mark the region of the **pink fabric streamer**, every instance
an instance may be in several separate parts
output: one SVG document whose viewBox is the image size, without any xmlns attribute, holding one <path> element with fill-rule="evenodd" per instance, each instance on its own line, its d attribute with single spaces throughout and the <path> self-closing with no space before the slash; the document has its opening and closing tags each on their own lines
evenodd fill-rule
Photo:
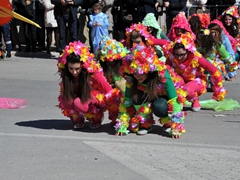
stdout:
<svg viewBox="0 0 240 180">
<path fill-rule="evenodd" d="M 8 98 L 0 98 L 0 108 L 8 109 L 12 109 L 25 108 L 27 104 L 27 101 L 24 99 Z"/>
</svg>

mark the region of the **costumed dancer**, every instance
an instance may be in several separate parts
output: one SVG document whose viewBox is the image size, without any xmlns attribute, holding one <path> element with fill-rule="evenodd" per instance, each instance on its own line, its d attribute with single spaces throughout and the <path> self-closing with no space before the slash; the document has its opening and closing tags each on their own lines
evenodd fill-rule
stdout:
<svg viewBox="0 0 240 180">
<path fill-rule="evenodd" d="M 196 36 L 198 32 L 203 28 L 208 28 L 208 26 L 210 23 L 210 15 L 206 13 L 195 13 L 191 15 L 188 19 L 188 21 L 190 25 L 190 27 L 192 31 Z"/>
<path fill-rule="evenodd" d="M 58 71 L 60 75 L 61 79 L 60 86 L 60 94 L 58 98 L 59 102 L 60 102 L 59 107 L 64 115 L 70 118 L 74 124 L 74 128 L 83 128 L 84 124 L 85 118 L 91 122 L 90 129 L 98 129 L 101 125 L 105 111 L 108 110 L 109 114 L 109 120 L 115 121 L 118 115 L 118 106 L 120 101 L 120 97 L 119 90 L 115 88 L 113 90 L 112 88 L 103 75 L 102 69 L 99 64 L 94 59 L 94 55 L 90 53 L 88 49 L 84 44 L 79 41 L 75 41 L 70 43 L 65 48 L 63 52 L 60 56 L 58 60 Z"/>
<path fill-rule="evenodd" d="M 236 50 L 237 50 L 236 55 L 236 59 L 239 63 L 240 53 L 240 35 L 239 31 L 240 25 L 240 19 L 238 11 L 238 8 L 235 6 L 231 6 L 229 7 L 217 18 L 221 20 L 224 26 L 228 32 L 232 37 L 236 39 L 237 43 Z"/>
<path fill-rule="evenodd" d="M 124 47 L 122 43 L 115 40 L 107 36 L 103 36 L 103 37 L 99 45 L 99 48 L 97 52 L 95 57 L 99 60 L 104 72 L 104 74 L 109 84 L 119 89 L 124 93 L 125 89 L 125 79 L 120 75 L 119 70 L 120 67 L 122 63 L 122 58 L 124 58 L 129 52 L 126 47 Z"/>
<path fill-rule="evenodd" d="M 230 78 L 235 78 L 236 74 L 236 69 L 237 71 L 238 66 L 237 62 L 236 62 L 225 48 L 221 41 L 216 41 L 213 36 L 209 29 L 201 29 L 197 35 L 197 39 L 196 42 L 198 51 L 203 55 L 205 59 L 206 59 L 212 64 L 220 70 L 223 76 L 226 80 L 230 80 Z"/>
<path fill-rule="evenodd" d="M 144 18 L 142 22 L 142 26 L 143 25 L 147 27 L 147 31 L 153 36 L 157 38 L 169 40 L 169 39 L 166 35 L 162 30 L 159 25 L 158 21 L 156 19 L 155 15 L 152 13 L 148 13 Z M 155 50 L 159 58 L 161 58 L 163 55 L 163 51 L 161 47 L 159 46 L 155 46 Z"/>
<path fill-rule="evenodd" d="M 170 40 L 171 41 L 175 41 L 176 38 L 181 36 L 181 34 L 189 34 L 192 40 L 195 40 L 196 38 L 195 34 L 192 31 L 189 23 L 184 12 L 180 12 L 173 20 L 170 31 L 169 32 L 167 35 Z"/>
<path fill-rule="evenodd" d="M 148 32 L 147 27 L 140 23 L 136 24 L 132 24 L 130 27 L 126 28 L 126 33 L 125 31 L 126 39 L 122 41 L 123 45 L 127 47 L 129 49 L 131 49 L 134 43 L 143 43 L 147 46 L 153 48 L 153 51 L 156 51 L 158 57 L 160 61 L 165 62 L 166 60 L 165 56 L 164 56 L 162 48 L 158 46 L 151 45 L 149 44 L 154 44 L 150 42 L 151 40 L 152 35 Z"/>
<path fill-rule="evenodd" d="M 207 84 L 207 77 L 205 71 L 209 73 L 211 81 L 213 85 L 212 88 L 214 92 L 212 98 L 213 99 L 218 101 L 222 101 L 225 97 L 227 91 L 223 85 L 224 80 L 220 71 L 213 65 L 204 58 L 196 49 L 194 42 L 192 41 L 192 37 L 187 34 L 182 34 L 179 38 L 172 42 L 161 39 L 152 39 L 153 44 L 161 45 L 167 54 L 166 55 L 169 60 L 170 65 L 178 75 L 182 77 L 184 85 L 184 90 L 188 91 L 187 100 L 192 103 L 192 111 L 199 111 L 201 108 L 199 101 L 199 96 L 206 92 Z"/>
<path fill-rule="evenodd" d="M 160 118 L 160 123 L 168 124 L 171 128 L 170 133 L 173 138 L 180 138 L 185 129 L 183 122 L 186 114 L 181 110 L 185 101 L 186 92 L 181 89 L 180 86 L 174 84 L 170 74 L 165 63 L 160 61 L 152 48 L 146 46 L 143 43 L 135 44 L 131 51 L 132 53 L 123 58 L 122 62 L 123 64 L 120 69 L 121 73 L 125 74 L 125 78 L 127 82 L 126 87 L 125 95 L 120 106 L 120 111 L 116 126 L 116 135 L 128 134 L 128 130 L 142 136 L 152 130 L 152 124 L 154 124 L 153 113 Z"/>
<path fill-rule="evenodd" d="M 208 27 L 216 40 L 218 41 L 220 40 L 225 47 L 226 49 L 230 54 L 235 61 L 236 59 L 235 55 L 236 51 L 236 47 L 237 43 L 236 39 L 231 36 L 224 26 L 220 20 L 216 19 L 214 19 L 209 25 Z"/>
</svg>

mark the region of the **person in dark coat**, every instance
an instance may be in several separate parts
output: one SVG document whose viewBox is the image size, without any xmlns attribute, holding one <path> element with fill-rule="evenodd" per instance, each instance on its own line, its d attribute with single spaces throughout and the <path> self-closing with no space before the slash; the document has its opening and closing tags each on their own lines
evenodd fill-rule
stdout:
<svg viewBox="0 0 240 180">
<path fill-rule="evenodd" d="M 185 12 L 186 10 L 186 6 L 187 0 L 166 0 L 165 2 L 164 0 L 164 5 L 166 8 L 166 17 L 167 33 L 170 30 L 173 18 L 177 16 L 175 15 L 178 15 L 180 11 L 181 11 Z"/>
<path fill-rule="evenodd" d="M 57 50 L 61 53 L 67 44 L 67 34 L 69 28 L 69 33 L 70 37 L 69 41 L 71 42 L 76 41 L 78 37 L 77 35 L 78 31 L 77 22 L 77 13 L 78 7 L 82 5 L 84 2 L 84 0 L 51 0 L 51 3 L 55 5 L 54 10 L 55 20 L 56 18 L 58 26 L 59 34 L 59 50 Z M 67 25 L 68 23 L 68 27 Z"/>
<path fill-rule="evenodd" d="M 206 6 L 207 4 L 207 6 L 212 5 L 220 5 L 220 7 L 214 7 L 210 6 L 209 9 L 210 7 L 210 12 L 211 20 L 213 20 L 217 18 L 218 16 L 222 14 L 222 12 L 230 6 L 234 5 L 236 2 L 236 0 L 207 0 Z"/>
<path fill-rule="evenodd" d="M 157 8 L 159 4 L 160 3 L 155 0 L 132 0 L 132 3 L 133 7 L 137 7 L 137 12 L 135 17 L 134 18 L 134 22 L 137 23 L 142 22 L 145 16 L 149 13 L 153 13 L 156 17 L 157 20 L 158 18 Z"/>
</svg>

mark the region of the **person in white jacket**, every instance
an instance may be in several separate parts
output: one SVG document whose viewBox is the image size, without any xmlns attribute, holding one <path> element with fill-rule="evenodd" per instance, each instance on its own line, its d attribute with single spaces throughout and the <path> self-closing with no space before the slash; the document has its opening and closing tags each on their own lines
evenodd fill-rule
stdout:
<svg viewBox="0 0 240 180">
<path fill-rule="evenodd" d="M 58 51 L 59 50 L 58 45 L 59 39 L 59 35 L 57 22 L 54 15 L 54 7 L 55 5 L 51 3 L 51 0 L 42 0 L 42 3 L 45 8 L 45 12 L 44 17 L 45 27 L 47 31 L 47 53 L 50 53 L 51 51 L 52 37 L 53 31 L 54 33 L 56 47 L 56 51 Z"/>
</svg>

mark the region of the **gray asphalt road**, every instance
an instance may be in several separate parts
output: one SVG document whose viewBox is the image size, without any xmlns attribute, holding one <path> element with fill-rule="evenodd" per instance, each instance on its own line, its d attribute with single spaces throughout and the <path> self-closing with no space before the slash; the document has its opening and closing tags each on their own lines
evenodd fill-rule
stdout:
<svg viewBox="0 0 240 180">
<path fill-rule="evenodd" d="M 91 180 L 95 179 L 102 180 L 158 180 L 163 179 L 170 180 L 174 179 L 193 180 L 236 180 L 240 179 L 240 142 L 239 138 L 240 128 L 240 109 L 219 112 L 204 109 L 198 112 L 193 112 L 187 109 L 188 116 L 186 117 L 185 124 L 187 132 L 178 140 L 168 138 L 157 122 L 152 133 L 145 136 L 139 136 L 132 134 L 122 137 L 114 137 L 114 131 L 109 124 L 109 120 L 105 118 L 102 127 L 98 130 L 90 130 L 88 122 L 82 131 L 73 131 L 73 125 L 68 118 L 64 117 L 56 106 L 59 92 L 56 59 L 57 54 L 50 56 L 43 53 L 31 54 L 18 53 L 10 59 L 0 62 L 0 97 L 22 98 L 27 100 L 27 107 L 20 109 L 0 109 L 0 180 L 64 180 L 68 179 Z M 226 82 L 225 85 L 229 92 L 227 98 L 231 98 L 240 102 L 239 90 L 240 82 L 240 75 L 234 82 Z M 203 100 L 211 98 L 212 93 L 207 93 L 200 98 Z"/>
</svg>

